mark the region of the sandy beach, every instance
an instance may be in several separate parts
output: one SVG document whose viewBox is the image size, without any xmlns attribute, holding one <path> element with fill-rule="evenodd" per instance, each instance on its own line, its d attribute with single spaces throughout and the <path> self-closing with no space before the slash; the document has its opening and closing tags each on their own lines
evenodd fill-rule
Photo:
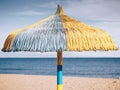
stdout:
<svg viewBox="0 0 120 90">
<path fill-rule="evenodd" d="M 0 74 L 0 90 L 56 90 L 56 81 L 57 81 L 55 76 L 47 76 L 31 75 L 23 75 L 7 74 Z M 64 84 L 63 85 L 63 90 L 120 90 L 120 79 L 111 79 L 95 78 L 89 78 L 73 77 L 66 77 L 66 75 L 63 79 Z"/>
</svg>

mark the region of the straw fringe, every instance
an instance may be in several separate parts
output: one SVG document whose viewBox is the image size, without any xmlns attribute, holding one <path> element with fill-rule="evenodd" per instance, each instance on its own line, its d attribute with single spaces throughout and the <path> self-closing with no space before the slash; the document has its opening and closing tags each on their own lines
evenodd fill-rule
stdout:
<svg viewBox="0 0 120 90">
<path fill-rule="evenodd" d="M 19 29 L 13 32 L 9 35 L 5 41 L 2 51 L 6 52 L 7 51 L 11 51 L 14 40 L 19 33 L 23 31 L 28 30 L 31 28 L 33 28 L 42 23 L 46 21 L 46 20 L 50 20 L 49 19 L 54 17 L 55 15 L 56 14 L 52 15 L 47 18 L 35 23 L 24 28 Z"/>
<path fill-rule="evenodd" d="M 87 51 L 92 50 L 96 51 L 97 50 L 117 50 L 117 48 L 112 39 L 111 36 L 110 36 L 105 32 L 102 30 L 94 28 L 78 21 L 74 19 L 69 17 L 70 16 L 65 15 L 61 15 L 62 23 L 64 27 L 66 33 L 67 43 L 67 50 L 70 51 L 81 51 L 85 50 Z"/>
<path fill-rule="evenodd" d="M 64 51 L 66 50 L 66 39 L 65 32 L 63 28 L 59 14 L 55 14 L 57 15 L 52 18 L 40 24 L 35 27 L 25 31 L 23 31 L 18 35 L 17 35 L 15 39 L 12 47 L 12 51 L 38 51 L 42 52 L 57 51 L 59 50 Z"/>
</svg>

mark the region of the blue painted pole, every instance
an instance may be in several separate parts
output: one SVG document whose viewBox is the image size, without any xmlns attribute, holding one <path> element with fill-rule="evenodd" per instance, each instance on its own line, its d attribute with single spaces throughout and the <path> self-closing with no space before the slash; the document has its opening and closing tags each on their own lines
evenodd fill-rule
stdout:
<svg viewBox="0 0 120 90">
<path fill-rule="evenodd" d="M 57 54 L 57 90 L 62 90 L 62 83 L 63 85 L 62 76 L 62 51 L 58 51 Z"/>
</svg>

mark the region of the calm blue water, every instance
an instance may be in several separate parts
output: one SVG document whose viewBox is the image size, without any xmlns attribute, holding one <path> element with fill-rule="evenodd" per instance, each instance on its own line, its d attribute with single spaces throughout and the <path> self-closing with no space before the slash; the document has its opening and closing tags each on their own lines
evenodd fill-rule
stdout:
<svg viewBox="0 0 120 90">
<path fill-rule="evenodd" d="M 73 76 L 88 77 L 92 77 L 109 78 L 119 78 L 120 76 L 120 58 L 64 58 L 63 61 L 63 75 L 66 76 Z M 56 69 L 56 59 L 54 58 L 0 58 L 0 74 L 24 74 L 41 75 L 56 75 L 57 70 Z"/>
</svg>

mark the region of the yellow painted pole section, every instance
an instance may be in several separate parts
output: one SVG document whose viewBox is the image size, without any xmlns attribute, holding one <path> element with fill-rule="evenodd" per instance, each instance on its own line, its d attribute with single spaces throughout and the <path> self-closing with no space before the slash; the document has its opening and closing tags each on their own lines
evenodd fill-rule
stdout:
<svg viewBox="0 0 120 90">
<path fill-rule="evenodd" d="M 62 90 L 62 51 L 58 51 L 57 54 L 57 90 Z"/>
<path fill-rule="evenodd" d="M 57 90 L 62 90 L 62 85 L 57 85 Z"/>
</svg>

